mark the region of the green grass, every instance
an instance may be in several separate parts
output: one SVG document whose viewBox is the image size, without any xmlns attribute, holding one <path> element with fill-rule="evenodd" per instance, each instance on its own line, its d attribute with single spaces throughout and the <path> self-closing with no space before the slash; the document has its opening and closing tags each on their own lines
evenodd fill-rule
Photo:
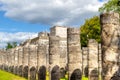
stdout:
<svg viewBox="0 0 120 80">
<path fill-rule="evenodd" d="M 88 78 L 83 76 L 82 75 L 82 80 L 88 80 Z M 68 78 L 62 78 L 64 79 L 59 79 L 62 80 L 68 80 Z"/>
<path fill-rule="evenodd" d="M 0 80 L 28 80 L 26 79 L 25 79 L 15 75 L 8 72 L 7 72 L 0 70 Z"/>
<path fill-rule="evenodd" d="M 65 78 L 61 78 L 60 80 L 68 80 L 68 73 L 67 75 L 66 73 Z M 88 80 L 88 77 L 82 76 L 82 80 Z M 47 72 L 46 79 L 47 80 L 49 80 L 49 72 Z"/>
<path fill-rule="evenodd" d="M 27 80 L 27 79 L 20 77 L 16 75 L 12 74 L 11 73 L 0 70 L 0 80 Z M 59 79 L 62 80 L 68 80 L 68 75 L 66 73 L 65 78 Z M 88 78 L 84 76 L 82 76 L 82 80 L 88 80 Z M 46 78 L 46 80 L 49 80 L 49 73 L 47 73 Z"/>
<path fill-rule="evenodd" d="M 88 77 L 82 76 L 82 80 L 88 80 Z"/>
</svg>

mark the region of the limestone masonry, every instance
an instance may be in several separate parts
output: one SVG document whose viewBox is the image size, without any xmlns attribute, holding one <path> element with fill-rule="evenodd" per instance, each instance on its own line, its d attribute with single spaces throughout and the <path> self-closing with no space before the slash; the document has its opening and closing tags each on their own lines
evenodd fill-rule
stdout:
<svg viewBox="0 0 120 80">
<path fill-rule="evenodd" d="M 105 80 L 120 80 L 120 52 L 120 26 L 119 22 L 120 22 L 119 14 L 117 13 L 104 13 L 100 15 L 101 33 L 101 38 L 102 42 L 100 43 L 96 43 L 98 42 L 93 39 L 89 39 L 88 42 L 88 47 L 81 47 L 80 38 L 80 29 L 78 28 L 67 27 L 59 26 L 55 26 L 51 28 L 50 29 L 50 33 L 44 32 L 42 32 L 38 33 L 38 37 L 31 39 L 29 39 L 22 43 L 18 46 L 15 48 L 7 50 L 0 50 L 0 69 L 3 70 L 10 72 L 23 77 L 28 78 L 28 80 L 46 80 L 46 75 L 49 75 L 49 80 L 60 80 L 60 78 L 64 78 L 66 74 L 68 75 L 68 79 L 71 80 L 82 80 L 82 76 L 85 76 L 89 78 L 89 80 L 100 80 L 98 79 Z"/>
</svg>

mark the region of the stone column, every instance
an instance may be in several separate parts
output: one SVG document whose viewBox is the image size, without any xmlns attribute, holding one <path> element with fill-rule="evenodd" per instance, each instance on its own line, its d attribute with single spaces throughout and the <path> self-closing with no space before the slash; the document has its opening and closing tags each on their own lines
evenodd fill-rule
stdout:
<svg viewBox="0 0 120 80">
<path fill-rule="evenodd" d="M 6 52 L 6 50 L 3 55 L 4 66 L 4 70 L 6 70 L 7 59 Z"/>
<path fill-rule="evenodd" d="M 10 72 L 10 68 L 11 62 L 10 57 L 11 59 L 10 50 L 11 49 L 7 50 L 7 71 Z"/>
<path fill-rule="evenodd" d="M 12 49 L 11 49 L 8 51 L 9 55 L 9 72 L 12 72 L 12 60 L 13 54 L 12 53 Z"/>
<path fill-rule="evenodd" d="M 88 55 L 89 60 L 88 63 L 89 77 L 90 80 L 98 80 L 98 44 L 96 40 L 94 39 L 90 39 L 88 43 L 89 53 L 89 57 Z"/>
<path fill-rule="evenodd" d="M 0 52 L 0 70 L 2 70 L 2 54 L 3 54 L 1 49 Z"/>
<path fill-rule="evenodd" d="M 120 80 L 120 78 L 118 79 L 114 79 L 115 76 L 116 78 L 118 74 L 115 73 L 119 72 L 119 64 L 120 48 L 120 31 L 119 27 L 120 29 L 119 23 L 120 19 L 119 21 L 119 14 L 117 13 L 105 13 L 100 15 L 101 27 L 101 31 L 102 47 L 102 57 L 103 63 L 102 61 L 103 72 L 102 70 L 103 74 L 103 80 Z"/>
<path fill-rule="evenodd" d="M 2 50 L 0 55 L 1 57 L 1 70 L 3 70 L 3 62 L 4 64 L 3 59 L 3 52 Z"/>
<path fill-rule="evenodd" d="M 46 80 L 46 76 L 47 74 L 45 73 L 48 73 L 49 67 L 49 37 L 48 33 L 44 32 L 43 32 L 39 33 L 38 37 L 39 35 L 38 49 L 37 56 L 38 54 L 38 80 Z"/>
<path fill-rule="evenodd" d="M 3 66 L 3 70 L 6 70 L 6 65 L 7 61 L 5 60 L 7 60 L 6 55 L 6 50 L 3 55 L 3 63 L 4 61 Z"/>
<path fill-rule="evenodd" d="M 17 74 L 18 72 L 18 48 L 15 48 L 15 52 L 14 55 L 15 53 L 14 60 L 15 58 L 14 70 L 14 74 Z"/>
<path fill-rule="evenodd" d="M 59 62 L 60 56 L 60 41 L 59 40 L 60 38 L 56 36 L 50 36 L 49 41 L 50 41 L 49 44 L 49 60 L 50 68 L 50 72 L 51 74 L 50 75 L 51 79 L 49 80 L 60 80 L 60 72 L 59 68 L 60 64 L 59 65 L 60 60 Z"/>
<path fill-rule="evenodd" d="M 0 52 L 0 71 L 2 68 L 2 54 L 3 54 L 1 49 Z"/>
<path fill-rule="evenodd" d="M 24 65 L 22 64 L 23 58 L 22 60 L 23 56 L 23 48 L 21 47 L 19 47 L 18 52 L 18 56 L 19 54 L 18 58 L 18 62 L 19 66 L 20 66 Z"/>
<path fill-rule="evenodd" d="M 67 37 L 68 41 L 67 39 L 68 53 L 68 68 L 69 76 L 69 80 L 81 80 L 82 74 L 81 69 L 82 71 L 82 56 L 80 42 L 80 29 L 78 28 L 68 28 L 67 35 Z"/>
<path fill-rule="evenodd" d="M 1 71 L 2 61 L 2 52 L 0 50 L 0 69 Z"/>
<path fill-rule="evenodd" d="M 14 73 L 14 49 L 15 48 L 11 49 L 11 72 Z"/>
<path fill-rule="evenodd" d="M 46 45 L 42 44 L 38 46 L 38 62 L 39 60 L 38 65 L 38 80 L 46 80 L 46 76 L 45 78 L 46 74 L 46 64 L 47 66 L 46 61 L 47 61 L 46 57 L 47 59 L 46 54 Z"/>
<path fill-rule="evenodd" d="M 2 57 L 3 66 L 3 70 L 5 70 L 6 60 L 6 51 L 4 51 Z"/>
<path fill-rule="evenodd" d="M 0 52 L 1 60 L 1 70 L 4 70 L 4 58 L 3 54 L 4 56 L 4 51 L 2 50 L 0 51 L 1 53 Z"/>
<path fill-rule="evenodd" d="M 23 60 L 23 47 L 20 46 L 18 50 L 19 55 L 18 58 L 18 72 L 19 76 L 22 76 L 23 62 L 22 64 Z"/>
<path fill-rule="evenodd" d="M 65 76 L 67 69 L 66 71 L 67 67 L 68 60 L 67 55 L 68 57 L 67 52 L 67 35 L 66 38 L 61 38 L 60 36 L 60 78 L 65 78 Z M 66 30 L 66 32 L 67 32 L 67 31 Z"/>
<path fill-rule="evenodd" d="M 37 46 L 35 45 L 31 45 L 28 47 L 30 47 L 29 60 L 29 64 L 30 76 L 30 80 L 36 80 L 36 74 L 37 60 Z"/>
<path fill-rule="evenodd" d="M 7 60 L 7 49 L 5 52 L 4 59 L 4 63 L 5 61 L 4 65 L 5 67 L 4 68 L 6 72 L 7 70 L 7 63 L 8 65 Z"/>
<path fill-rule="evenodd" d="M 98 70 L 99 78 L 102 78 L 102 57 L 101 48 L 101 44 L 99 44 L 98 49 Z"/>
<path fill-rule="evenodd" d="M 28 61 L 29 55 L 28 57 L 29 53 L 29 47 L 28 46 L 24 46 L 23 49 L 23 77 L 28 78 Z"/>
<path fill-rule="evenodd" d="M 38 60 L 39 58 L 38 63 L 38 71 L 41 66 L 45 66 L 48 71 L 49 65 L 49 34 L 45 32 L 40 32 L 38 36 L 39 36 L 38 49 Z M 42 63 L 41 64 L 41 62 L 42 62 Z"/>
<path fill-rule="evenodd" d="M 61 26 L 54 26 L 50 28 L 50 35 L 53 36 L 59 36 L 60 38 L 60 78 L 64 78 L 66 73 L 68 60 L 67 57 L 68 56 L 67 53 L 67 27 Z"/>
<path fill-rule="evenodd" d="M 88 48 L 87 47 L 83 47 L 82 50 L 82 74 L 86 77 L 88 77 Z"/>
</svg>

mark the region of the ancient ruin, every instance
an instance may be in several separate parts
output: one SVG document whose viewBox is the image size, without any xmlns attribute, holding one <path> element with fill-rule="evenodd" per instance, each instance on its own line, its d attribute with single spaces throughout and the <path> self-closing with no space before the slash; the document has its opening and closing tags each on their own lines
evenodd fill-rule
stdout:
<svg viewBox="0 0 120 80">
<path fill-rule="evenodd" d="M 82 56 L 80 42 L 80 30 L 76 28 L 68 28 L 67 35 L 68 33 L 67 39 L 68 37 L 67 43 L 68 49 L 67 47 L 68 51 L 68 68 L 69 80 L 81 80 L 82 76 L 82 71 L 81 73 L 82 67 L 82 63 L 81 65 L 82 61 Z"/>
<path fill-rule="evenodd" d="M 106 13 L 104 14 L 103 14 L 100 16 L 101 20 L 101 29 L 102 33 L 101 35 L 102 39 L 101 37 L 102 41 L 102 60 L 103 60 L 102 64 L 103 68 L 102 70 L 103 70 L 102 72 L 103 76 L 103 80 L 120 80 L 120 78 L 115 78 L 119 76 L 119 61 L 120 57 L 119 59 L 120 51 L 120 28 L 119 21 L 120 23 L 119 14 L 117 13 Z"/>
<path fill-rule="evenodd" d="M 69 80 L 82 80 L 82 76 L 85 76 L 89 78 L 89 80 L 100 80 L 98 79 L 105 80 L 120 80 L 119 75 L 120 66 L 119 68 L 119 62 L 120 56 L 119 58 L 120 48 L 120 31 L 119 18 L 119 14 L 115 13 L 104 13 L 100 15 L 101 23 L 100 21 L 101 27 L 101 35 L 102 43 L 98 43 L 93 39 L 89 39 L 88 42 L 88 47 L 81 47 L 80 38 L 80 29 L 78 28 L 67 27 L 59 26 L 55 26 L 50 29 L 50 33 L 44 32 L 40 32 L 36 38 L 30 39 L 27 40 L 15 48 L 7 50 L 0 50 L 0 69 L 1 69 L 23 77 L 28 78 L 28 80 L 46 80 L 46 75 L 49 75 L 49 80 L 60 80 L 60 78 L 64 78 L 66 74 L 67 75 Z"/>
</svg>

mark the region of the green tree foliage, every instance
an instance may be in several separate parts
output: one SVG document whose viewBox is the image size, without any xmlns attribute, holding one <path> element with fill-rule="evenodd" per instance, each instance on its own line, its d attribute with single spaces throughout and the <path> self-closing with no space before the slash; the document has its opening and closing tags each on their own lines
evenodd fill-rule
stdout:
<svg viewBox="0 0 120 80">
<path fill-rule="evenodd" d="M 116 12 L 120 13 L 120 0 L 110 0 L 106 3 L 100 8 L 99 9 L 100 12 Z"/>
<path fill-rule="evenodd" d="M 88 42 L 88 39 L 94 39 L 99 42 L 101 41 L 100 38 L 100 18 L 97 16 L 95 16 L 91 18 L 86 20 L 84 24 L 85 25 L 82 25 L 80 29 L 81 31 L 81 35 L 80 33 L 81 39 L 81 45 L 82 47 L 86 47 Z"/>
<path fill-rule="evenodd" d="M 13 43 L 8 42 L 6 48 L 7 49 L 15 48 L 17 46 L 17 42 L 11 42 Z"/>
<path fill-rule="evenodd" d="M 6 48 L 7 49 L 13 48 L 13 45 L 12 47 L 11 43 L 8 42 Z"/>
<path fill-rule="evenodd" d="M 14 49 L 17 45 L 17 42 L 13 42 L 12 45 Z"/>
</svg>

